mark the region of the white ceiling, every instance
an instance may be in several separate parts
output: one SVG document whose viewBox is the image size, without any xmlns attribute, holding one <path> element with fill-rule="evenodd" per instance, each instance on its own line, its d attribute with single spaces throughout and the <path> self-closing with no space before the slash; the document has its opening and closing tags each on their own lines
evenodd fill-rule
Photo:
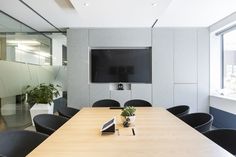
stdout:
<svg viewBox="0 0 236 157">
<path fill-rule="evenodd" d="M 164 13 L 163 13 L 156 26 L 165 27 L 207 27 L 213 24 L 236 11 L 236 0 L 173 0 L 172 2 Z"/>
<path fill-rule="evenodd" d="M 26 3 L 49 21 L 59 28 L 72 27 L 151 27 L 155 21 L 168 6 L 172 0 L 71 0 L 73 3 L 75 8 L 70 5 L 69 0 L 22 0 Z M 44 30 L 48 26 L 43 22 L 39 22 L 34 20 L 35 17 L 29 15 L 35 14 L 27 8 L 17 0 L 0 0 L 0 7 L 4 11 L 16 18 L 31 26 L 40 30 Z M 86 2 L 89 6 L 84 6 Z M 156 3 L 156 5 L 152 4 Z"/>
<path fill-rule="evenodd" d="M 29 9 L 18 0 L 0 0 L 0 10 L 1 10 L 8 14 L 24 23 L 37 30 L 53 30 L 55 29 L 51 26 L 41 18 Z"/>
<path fill-rule="evenodd" d="M 58 28 L 79 27 L 151 27 L 154 22 L 157 18 L 159 19 L 156 26 L 165 27 L 207 27 L 232 13 L 236 11 L 236 0 L 25 0 L 23 1 L 39 13 Z M 51 30 L 55 30 L 55 29 L 23 4 L 18 0 L 0 0 L 0 9 L 19 20 L 36 29 L 42 31 Z M 70 3 L 70 1 L 74 3 L 74 8 Z M 155 6 L 151 5 L 154 3 L 158 4 Z"/>
</svg>

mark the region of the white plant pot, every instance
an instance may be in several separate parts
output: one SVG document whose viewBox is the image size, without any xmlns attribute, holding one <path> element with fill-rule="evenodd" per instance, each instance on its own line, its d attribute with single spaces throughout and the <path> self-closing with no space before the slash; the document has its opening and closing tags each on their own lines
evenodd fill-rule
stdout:
<svg viewBox="0 0 236 157">
<path fill-rule="evenodd" d="M 125 122 L 126 119 L 129 118 L 129 123 L 131 124 L 135 122 L 136 116 L 131 116 L 125 117 L 121 116 L 122 120 L 122 122 Z"/>
<path fill-rule="evenodd" d="M 54 105 L 52 101 L 51 105 L 49 104 L 37 104 L 33 105 L 31 109 L 30 110 L 31 118 L 32 122 L 33 127 L 34 125 L 33 119 L 36 115 L 43 114 L 53 114 Z"/>
<path fill-rule="evenodd" d="M 128 117 L 130 120 L 129 124 L 130 122 L 131 124 L 135 122 L 136 116 L 130 116 Z"/>
</svg>

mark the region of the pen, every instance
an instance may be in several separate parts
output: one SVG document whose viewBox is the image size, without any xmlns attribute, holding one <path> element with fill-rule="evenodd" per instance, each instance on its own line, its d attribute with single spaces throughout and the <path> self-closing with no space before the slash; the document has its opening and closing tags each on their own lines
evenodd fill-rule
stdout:
<svg viewBox="0 0 236 157">
<path fill-rule="evenodd" d="M 116 130 L 118 134 L 118 136 L 120 136 L 119 129 L 116 129 Z"/>
<path fill-rule="evenodd" d="M 133 136 L 135 136 L 135 131 L 133 127 L 132 130 Z"/>
</svg>

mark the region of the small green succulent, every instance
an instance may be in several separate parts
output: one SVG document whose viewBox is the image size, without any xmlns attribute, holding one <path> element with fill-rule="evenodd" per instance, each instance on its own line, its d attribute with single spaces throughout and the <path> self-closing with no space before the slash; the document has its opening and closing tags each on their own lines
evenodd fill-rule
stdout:
<svg viewBox="0 0 236 157">
<path fill-rule="evenodd" d="M 135 114 L 136 108 L 135 108 L 132 106 L 129 106 L 125 107 L 122 111 L 121 116 L 126 117 L 130 116 L 134 116 Z"/>
</svg>

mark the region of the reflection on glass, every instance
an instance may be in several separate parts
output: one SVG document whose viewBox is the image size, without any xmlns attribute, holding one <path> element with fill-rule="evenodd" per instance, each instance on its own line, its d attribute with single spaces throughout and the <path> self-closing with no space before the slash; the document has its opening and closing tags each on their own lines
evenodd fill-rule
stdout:
<svg viewBox="0 0 236 157">
<path fill-rule="evenodd" d="M 14 61 L 27 63 L 41 65 L 50 65 L 51 63 L 50 43 L 50 39 L 49 41 L 46 37 L 43 38 L 38 35 L 26 35 L 16 34 L 14 35 L 6 35 L 6 42 L 7 48 L 6 46 L 7 52 L 6 50 L 7 57 L 6 55 L 6 60 L 10 61 Z"/>
<path fill-rule="evenodd" d="M 11 61 L 27 63 L 39 65 L 51 65 L 52 60 L 51 51 L 51 38 L 39 33 L 32 29 L 9 17 L 3 13 L 0 13 L 0 60 L 4 60 Z"/>
</svg>

